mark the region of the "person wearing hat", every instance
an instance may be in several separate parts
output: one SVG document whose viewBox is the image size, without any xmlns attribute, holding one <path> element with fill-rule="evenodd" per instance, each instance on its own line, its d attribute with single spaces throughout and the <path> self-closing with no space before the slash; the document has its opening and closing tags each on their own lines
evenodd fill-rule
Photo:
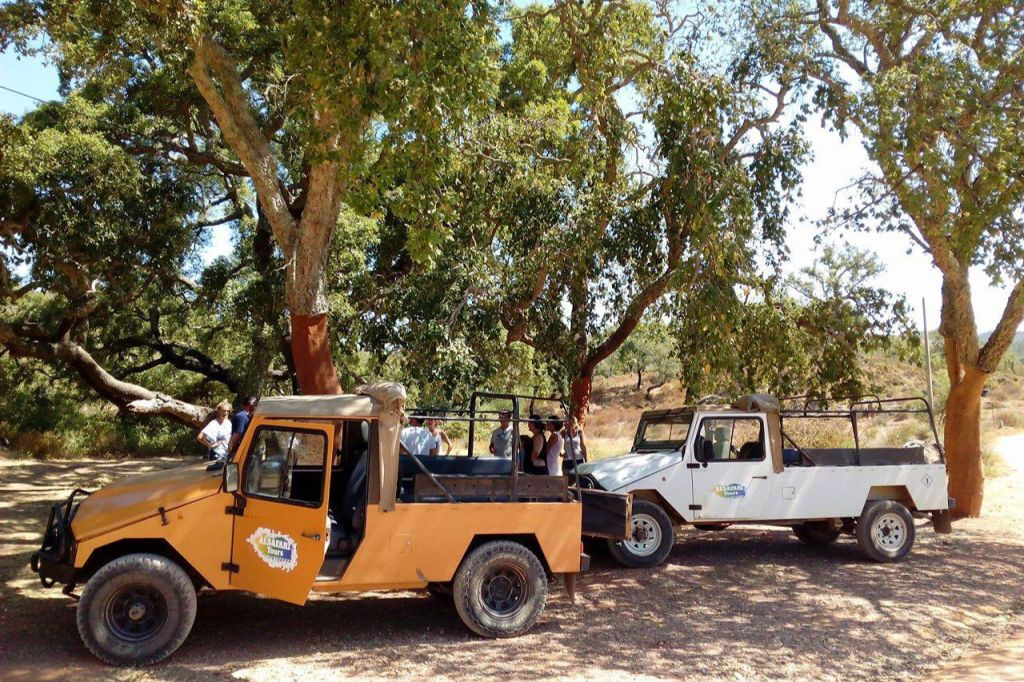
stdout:
<svg viewBox="0 0 1024 682">
<path fill-rule="evenodd" d="M 505 458 L 511 458 L 513 449 L 513 429 L 511 423 L 511 412 L 507 411 L 501 411 L 498 416 L 499 420 L 499 426 L 492 431 L 490 442 L 489 450 L 492 455 Z"/>
</svg>

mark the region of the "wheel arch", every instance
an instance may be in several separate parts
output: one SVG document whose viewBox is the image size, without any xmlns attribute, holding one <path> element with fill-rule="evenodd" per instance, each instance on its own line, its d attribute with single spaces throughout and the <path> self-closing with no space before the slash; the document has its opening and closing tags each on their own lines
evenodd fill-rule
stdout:
<svg viewBox="0 0 1024 682">
<path fill-rule="evenodd" d="M 661 493 L 655 489 L 638 489 L 630 491 L 632 493 L 634 500 L 642 500 L 650 502 L 657 505 L 664 510 L 671 520 L 676 524 L 686 523 L 686 521 Z"/>
<path fill-rule="evenodd" d="M 85 582 L 101 568 L 110 562 L 120 557 L 137 553 L 147 553 L 161 556 L 177 564 L 188 574 L 197 590 L 202 587 L 211 585 L 172 545 L 162 538 L 125 538 L 97 548 L 91 553 L 82 568 L 78 569 L 76 579 L 80 582 Z"/>
<path fill-rule="evenodd" d="M 540 543 L 534 534 L 530 533 L 522 534 L 479 534 L 475 535 L 460 559 L 460 565 L 470 553 L 480 546 L 488 542 L 502 540 L 512 541 L 521 544 L 531 550 L 538 558 L 543 566 L 546 573 L 550 576 L 552 573 L 549 562 Z"/>
<path fill-rule="evenodd" d="M 917 507 L 909 490 L 906 485 L 883 485 L 873 486 L 869 489 L 865 503 L 865 509 L 872 501 L 883 500 L 889 500 L 899 502 L 912 512 L 916 511 Z"/>
</svg>

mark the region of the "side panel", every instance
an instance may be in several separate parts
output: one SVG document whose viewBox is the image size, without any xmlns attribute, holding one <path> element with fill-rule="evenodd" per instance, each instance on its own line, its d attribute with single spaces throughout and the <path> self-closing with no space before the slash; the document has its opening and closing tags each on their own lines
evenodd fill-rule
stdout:
<svg viewBox="0 0 1024 682">
<path fill-rule="evenodd" d="M 906 486 L 918 511 L 942 510 L 947 508 L 947 480 L 944 463 L 923 465 L 854 467 L 791 467 L 771 478 L 772 488 L 768 502 L 761 518 L 774 520 L 852 517 L 860 515 L 872 486 Z"/>
<path fill-rule="evenodd" d="M 184 506 L 166 511 L 166 525 L 158 514 L 135 523 L 79 543 L 74 565 L 79 568 L 84 566 L 93 552 L 102 547 L 124 539 L 164 539 L 197 571 L 216 589 L 229 589 L 228 573 L 222 570 L 221 564 L 229 560 L 231 549 L 232 516 L 225 513 L 225 508 L 234 501 L 230 494 L 221 493 Z"/>
<path fill-rule="evenodd" d="M 419 503 L 397 504 L 392 512 L 383 512 L 374 506 L 368 507 L 364 539 L 340 581 L 317 583 L 317 591 L 381 589 L 422 586 L 429 582 L 450 581 L 475 535 L 535 535 L 553 573 L 576 573 L 580 567 L 582 504 L 573 503 Z"/>
<path fill-rule="evenodd" d="M 686 468 L 685 463 L 679 462 L 666 469 L 654 473 L 616 490 L 616 492 L 632 492 L 642 490 L 656 490 L 678 515 L 688 522 L 693 520 L 694 512 L 689 508 L 693 501 L 691 478 L 691 471 Z"/>
</svg>

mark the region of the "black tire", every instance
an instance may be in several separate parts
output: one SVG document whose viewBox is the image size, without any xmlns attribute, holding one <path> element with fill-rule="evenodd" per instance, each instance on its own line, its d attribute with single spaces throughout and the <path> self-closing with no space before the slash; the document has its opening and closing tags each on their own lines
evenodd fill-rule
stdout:
<svg viewBox="0 0 1024 682">
<path fill-rule="evenodd" d="M 821 547 L 829 545 L 836 541 L 841 533 L 840 529 L 836 528 L 833 521 L 810 521 L 795 525 L 792 528 L 794 533 L 799 540 L 805 544 L 815 547 Z"/>
<path fill-rule="evenodd" d="M 464 558 L 456 573 L 453 584 L 453 596 L 457 612 L 468 628 L 478 635 L 490 638 L 505 638 L 518 636 L 530 630 L 536 623 L 544 610 L 548 587 L 544 567 L 532 550 L 514 541 L 498 540 L 485 543 L 474 549 Z"/>
<path fill-rule="evenodd" d="M 888 563 L 902 560 L 914 545 L 916 533 L 913 517 L 908 508 L 899 502 L 891 500 L 876 500 L 868 503 L 857 522 L 856 535 L 861 550 L 873 561 Z"/>
<path fill-rule="evenodd" d="M 608 541 L 609 550 L 616 560 L 628 567 L 639 568 L 653 567 L 662 563 L 667 557 L 675 542 L 674 528 L 668 514 L 657 504 L 643 500 L 633 500 L 630 526 L 634 535 L 634 539 L 618 541 Z"/>
<path fill-rule="evenodd" d="M 120 557 L 103 566 L 89 579 L 82 592 L 77 609 L 77 626 L 84 644 L 98 658 L 112 665 L 150 665 L 162 660 L 176 651 L 189 634 L 196 616 L 196 591 L 190 578 L 182 568 L 172 561 L 159 555 L 139 553 Z"/>
</svg>

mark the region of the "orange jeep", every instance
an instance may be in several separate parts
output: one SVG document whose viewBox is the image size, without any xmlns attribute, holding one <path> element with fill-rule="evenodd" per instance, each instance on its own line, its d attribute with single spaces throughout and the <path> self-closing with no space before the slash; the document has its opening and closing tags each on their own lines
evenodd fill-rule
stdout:
<svg viewBox="0 0 1024 682">
<path fill-rule="evenodd" d="M 152 664 L 173 653 L 189 634 L 196 614 L 196 592 L 203 588 L 249 591 L 303 605 L 311 590 L 321 592 L 423 589 L 451 590 L 459 616 L 472 631 L 487 637 L 512 637 L 530 630 L 543 612 L 550 577 L 562 574 L 571 593 L 576 574 L 589 566 L 580 541 L 586 523 L 589 534 L 620 539 L 626 537 L 630 497 L 571 487 L 566 476 L 521 476 L 512 457 L 415 457 L 398 454 L 406 394 L 399 384 L 381 384 L 362 388 L 359 395 L 283 397 L 260 399 L 238 451 L 226 465 L 197 464 L 123 479 L 91 494 L 78 489 L 51 510 L 41 550 L 32 556 L 31 565 L 46 586 L 63 582 L 66 595 L 84 583 L 77 609 L 77 627 L 86 646 L 99 658 L 113 664 Z M 518 396 L 474 394 L 471 422 L 491 421 L 475 413 L 478 396 L 511 400 L 518 432 Z"/>
</svg>

